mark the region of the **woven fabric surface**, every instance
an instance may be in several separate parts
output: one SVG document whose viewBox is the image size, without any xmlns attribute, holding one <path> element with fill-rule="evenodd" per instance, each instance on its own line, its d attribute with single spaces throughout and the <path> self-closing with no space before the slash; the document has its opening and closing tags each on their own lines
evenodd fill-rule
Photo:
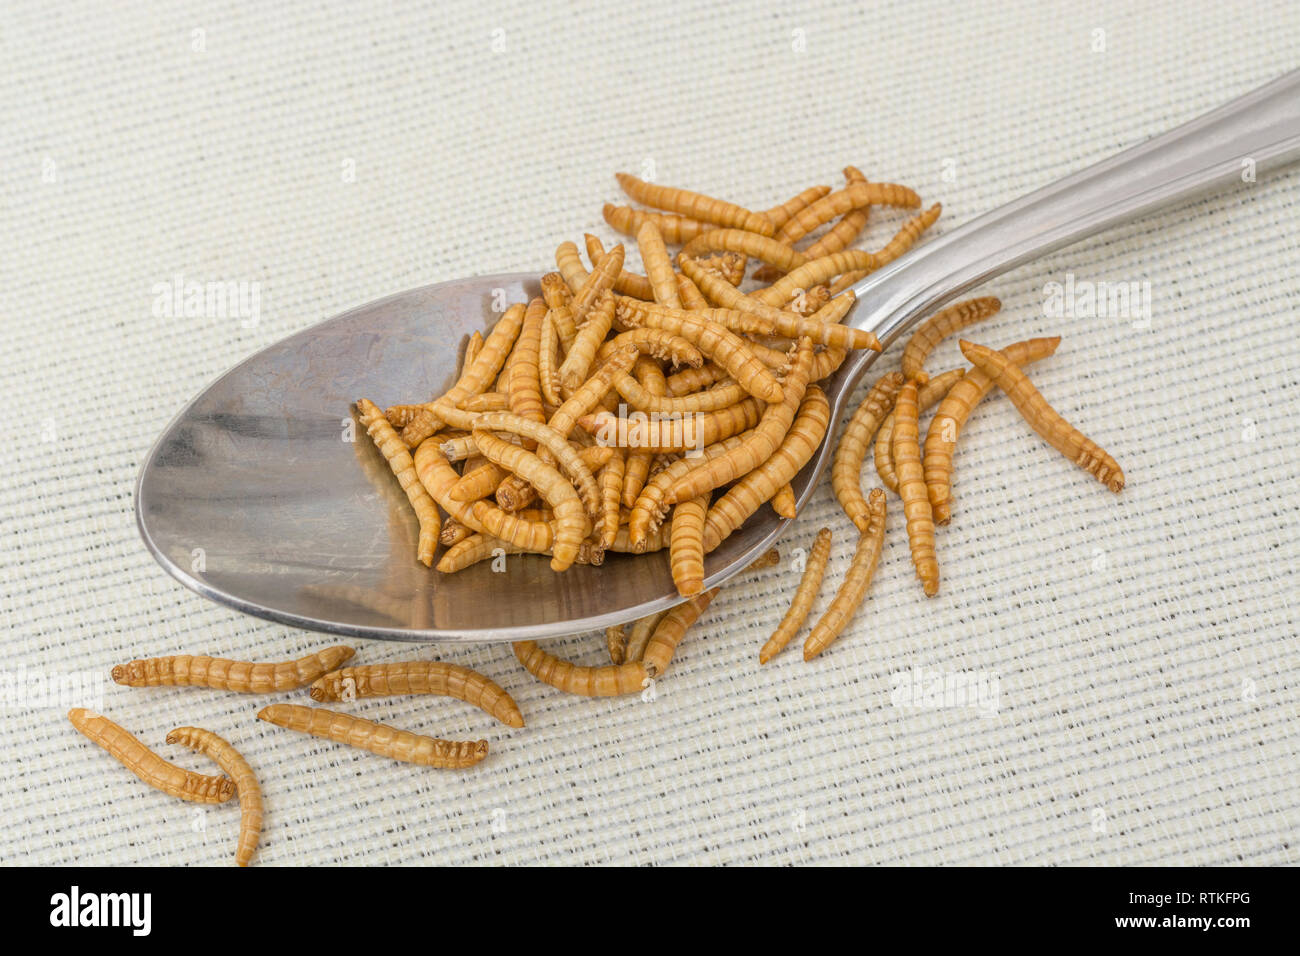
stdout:
<svg viewBox="0 0 1300 956">
<path fill-rule="evenodd" d="M 416 652 L 480 669 L 515 695 L 529 726 L 513 732 L 455 700 L 402 698 L 359 702 L 356 713 L 451 739 L 490 739 L 489 759 L 466 773 L 412 767 L 256 722 L 258 699 L 199 689 L 128 690 L 106 680 L 113 663 L 181 650 L 263 661 L 293 657 L 335 641 L 240 615 L 183 589 L 153 562 L 135 533 L 131 487 L 152 439 L 205 382 L 257 349 L 361 302 L 444 278 L 548 268 L 555 244 L 589 231 L 613 242 L 599 207 L 620 197 L 612 172 L 625 170 L 765 208 L 853 163 L 873 179 L 906 183 L 945 207 L 936 235 L 1028 190 L 1204 112 L 1300 64 L 1300 9 L 1290 2 L 894 4 L 653 4 L 205 5 L 6 4 L 0 15 L 0 309 L 6 454 L 0 460 L 0 578 L 4 631 L 0 858 L 6 863 L 229 864 L 239 811 L 181 803 L 142 785 L 70 728 L 54 683 L 88 674 L 85 701 L 183 765 L 206 772 L 205 759 L 162 743 L 171 727 L 193 723 L 227 736 L 256 768 L 267 802 L 259 864 L 544 863 L 1258 864 L 1296 862 L 1300 755 L 1295 421 L 1299 418 L 1300 171 L 1274 172 L 1081 243 L 988 283 L 1005 308 L 970 336 L 997 346 L 1034 335 L 1061 334 L 1061 349 L 1030 372 L 1045 397 L 1121 462 L 1129 485 L 1116 497 L 1046 446 L 995 393 L 975 412 L 957 451 L 954 521 L 937 535 L 944 587 L 928 601 L 914 578 L 896 497 L 880 568 L 864 606 L 827 654 L 805 665 L 797 642 L 762 669 L 756 652 L 784 612 L 799 577 L 790 560 L 825 525 L 836 537 L 819 614 L 847 567 L 854 535 L 825 483 L 782 546 L 784 563 L 729 584 L 682 646 L 652 699 L 573 699 L 531 680 L 506 645 Z M 259 319 L 155 317 L 153 286 L 177 276 L 258 283 Z M 1044 285 L 1067 278 L 1149 287 L 1149 316 L 1044 315 Z M 912 675 L 986 678 L 978 700 L 906 700 Z M 603 662 L 603 635 L 582 634 L 546 646 L 583 663 Z M 356 641 L 366 663 L 411 657 L 411 647 Z M 862 244 L 881 245 L 902 217 L 880 211 Z M 963 361 L 950 340 L 928 362 L 935 371 Z M 897 368 L 897 347 L 876 368 Z"/>
</svg>

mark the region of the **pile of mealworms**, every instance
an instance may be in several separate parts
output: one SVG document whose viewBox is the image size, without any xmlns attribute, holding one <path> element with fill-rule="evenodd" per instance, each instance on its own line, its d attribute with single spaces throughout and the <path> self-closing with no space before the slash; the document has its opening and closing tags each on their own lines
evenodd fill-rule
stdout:
<svg viewBox="0 0 1300 956">
<path fill-rule="evenodd" d="M 874 207 L 919 208 L 920 198 L 904 185 L 871 182 L 850 166 L 842 190 L 817 185 L 762 213 L 704 195 L 617 176 L 628 197 L 650 209 L 605 205 L 605 221 L 636 240 L 646 275 L 624 271 L 624 248 L 585 236 L 589 271 L 572 241 L 556 248 L 556 270 L 541 277 L 541 297 L 508 306 L 487 334 L 470 336 L 457 383 L 430 402 L 380 408 L 364 397 L 356 402 L 359 418 L 405 492 L 418 520 L 417 560 L 446 574 L 503 554 L 546 554 L 556 572 L 578 563 L 599 565 L 608 551 L 638 554 L 666 549 L 683 603 L 605 633 L 610 665 L 578 666 L 526 641 L 514 643 L 515 656 L 534 677 L 563 691 L 590 697 L 640 693 L 665 672 L 683 638 L 721 589 L 704 590 L 704 557 L 767 503 L 782 517 L 796 517 L 791 481 L 812 457 L 830 428 L 830 406 L 818 383 L 836 371 L 852 349 L 881 349 L 875 335 L 839 324 L 855 303 L 850 285 L 906 252 L 940 215 L 938 204 L 903 222 L 889 243 L 874 252 L 852 249 Z M 883 549 L 887 488 L 901 498 L 912 559 L 926 596 L 939 592 L 935 526 L 951 520 L 953 456 L 959 434 L 975 406 L 997 386 L 1045 441 L 1116 493 L 1125 481 L 1115 460 L 1055 412 L 1026 376 L 1023 366 L 1054 354 L 1060 338 L 1033 338 L 995 350 L 962 339 L 960 348 L 973 367 L 928 376 L 923 362 L 943 339 L 999 312 L 997 298 L 976 298 L 947 307 L 925 321 L 905 344 L 900 371 L 885 374 L 870 387 L 835 447 L 832 490 L 859 535 L 848 572 L 803 645 L 806 662 L 830 647 L 863 602 Z M 307 686 L 318 703 L 399 694 L 441 694 L 475 704 L 511 728 L 525 725 L 514 699 L 490 679 L 458 665 L 421 661 L 338 669 L 353 649 L 338 646 L 300 660 L 273 665 L 184 656 L 135 661 L 113 670 L 114 681 L 132 686 L 191 685 L 262 694 Z M 246 866 L 256 847 L 262 819 L 261 793 L 251 767 L 230 744 L 206 729 L 178 727 L 166 739 L 209 755 L 229 776 L 201 776 L 170 763 L 104 716 L 73 709 L 71 723 L 148 783 L 180 799 L 218 804 L 239 793 L 242 818 L 236 860 Z M 486 757 L 488 741 L 442 741 L 324 708 L 274 703 L 257 714 L 264 721 L 408 762 L 443 768 L 468 768 Z M 818 594 L 831 556 L 832 531 L 819 529 L 789 609 L 758 655 L 765 665 L 802 629 Z M 875 468 L 884 486 L 863 495 L 861 470 L 872 439 Z M 919 415 L 938 405 L 922 443 Z M 749 570 L 779 563 L 772 549 Z M 751 291 L 742 290 L 752 260 Z"/>
</svg>

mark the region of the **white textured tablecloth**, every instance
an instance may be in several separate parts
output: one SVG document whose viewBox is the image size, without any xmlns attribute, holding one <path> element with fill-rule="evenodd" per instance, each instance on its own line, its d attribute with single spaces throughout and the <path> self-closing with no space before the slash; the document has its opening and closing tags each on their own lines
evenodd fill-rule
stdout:
<svg viewBox="0 0 1300 956">
<path fill-rule="evenodd" d="M 1116 498 L 1038 441 L 1003 398 L 977 410 L 958 450 L 955 520 L 938 534 L 944 591 L 926 601 L 915 581 L 895 498 L 881 570 L 851 629 L 812 666 L 793 647 L 761 670 L 755 652 L 782 614 L 799 575 L 786 564 L 728 588 L 681 648 L 654 701 L 571 699 L 531 680 L 504 644 L 438 653 L 491 675 L 516 696 L 529 727 L 511 732 L 456 700 L 364 701 L 358 713 L 441 736 L 490 738 L 489 760 L 465 774 L 411 767 L 255 722 L 258 700 L 206 690 L 130 690 L 106 682 L 109 667 L 133 657 L 185 650 L 264 660 L 295 656 L 331 640 L 236 614 L 183 589 L 153 563 L 134 530 L 131 483 L 155 435 L 210 378 L 257 349 L 353 305 L 419 284 L 477 273 L 546 268 L 555 244 L 588 231 L 613 239 L 599 215 L 621 168 L 766 208 L 812 182 L 836 183 L 847 162 L 945 203 L 942 229 L 1211 108 L 1298 65 L 1300 8 L 1279 3 L 896 3 L 872 7 L 582 4 L 152 5 L 8 3 L 0 12 L 0 379 L 6 411 L 0 473 L 4 634 L 0 851 L 4 863 L 230 863 L 239 812 L 184 804 L 143 786 L 70 729 L 58 700 L 40 699 L 41 680 L 91 670 L 103 711 L 186 767 L 206 762 L 161 742 L 170 727 L 190 722 L 222 733 L 246 754 L 263 782 L 268 816 L 258 863 L 1276 863 L 1297 860 L 1300 671 L 1295 620 L 1300 542 L 1296 517 L 1300 171 L 1272 174 L 1076 246 L 989 283 L 1006 308 L 975 337 L 994 344 L 1059 332 L 1061 351 L 1032 370 L 1047 398 L 1122 462 L 1129 486 Z M 260 319 L 156 317 L 153 286 L 174 277 L 259 283 Z M 1042 285 L 1076 280 L 1150 283 L 1151 318 L 1044 318 Z M 912 670 L 997 677 L 997 709 L 898 707 L 890 674 Z M 829 581 L 847 568 L 851 534 L 826 485 L 783 546 L 787 554 L 829 523 L 837 536 Z M 550 647 L 587 663 L 603 660 L 602 635 L 588 633 Z M 358 661 L 400 660 L 412 648 L 361 641 Z M 865 244 L 880 245 L 899 217 L 880 213 Z M 951 341 L 930 360 L 934 370 L 961 360 Z"/>
</svg>

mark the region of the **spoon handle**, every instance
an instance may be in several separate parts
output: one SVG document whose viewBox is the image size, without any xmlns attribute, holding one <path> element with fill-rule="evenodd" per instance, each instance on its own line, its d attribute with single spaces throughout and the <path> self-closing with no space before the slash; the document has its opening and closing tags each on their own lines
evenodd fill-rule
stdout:
<svg viewBox="0 0 1300 956">
<path fill-rule="evenodd" d="M 989 278 L 1101 230 L 1212 187 L 1251 188 L 1258 174 L 1300 158 L 1300 69 L 1287 74 L 1196 119 L 997 208 L 884 267 L 854 286 L 859 301 L 847 323 L 874 330 L 885 346 L 917 320 Z M 860 358 L 849 377 L 855 380 L 868 363 Z"/>
</svg>

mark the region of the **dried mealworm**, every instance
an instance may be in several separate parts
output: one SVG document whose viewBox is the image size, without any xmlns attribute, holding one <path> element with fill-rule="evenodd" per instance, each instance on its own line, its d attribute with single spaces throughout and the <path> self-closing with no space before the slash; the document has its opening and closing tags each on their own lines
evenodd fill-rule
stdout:
<svg viewBox="0 0 1300 956">
<path fill-rule="evenodd" d="M 772 223 L 775 229 L 779 230 L 792 216 L 831 192 L 831 186 L 817 185 L 806 189 L 785 202 L 768 210 L 764 214 Z"/>
<path fill-rule="evenodd" d="M 479 428 L 496 432 L 507 432 L 535 442 L 540 448 L 544 448 L 568 475 L 572 480 L 593 519 L 601 513 L 601 497 L 594 475 L 586 466 L 579 455 L 563 436 L 547 425 L 526 419 L 512 413 L 497 412 L 483 414 L 478 421 Z"/>
<path fill-rule="evenodd" d="M 790 218 L 776 235 L 777 239 L 790 244 L 797 241 L 824 224 L 853 210 L 872 205 L 886 205 L 907 208 L 920 207 L 920 197 L 911 189 L 896 184 L 856 182 L 847 186 L 842 190 L 831 193 L 811 204 Z"/>
<path fill-rule="evenodd" d="M 760 664 L 765 664 L 785 647 L 802 626 L 811 610 L 814 601 L 818 593 L 826 570 L 832 543 L 832 531 L 828 528 L 821 528 L 807 557 L 804 570 L 790 607 L 777 628 L 762 647 L 759 653 Z"/>
<path fill-rule="evenodd" d="M 601 532 L 601 544 L 605 549 L 612 545 L 617 535 L 620 521 L 620 507 L 624 485 L 626 459 L 620 451 L 614 451 L 608 462 L 600 472 L 598 478 L 602 503 Z"/>
<path fill-rule="evenodd" d="M 855 241 L 867 224 L 869 216 L 869 206 L 864 206 L 847 212 L 822 236 L 807 248 L 806 254 L 808 258 L 814 258 L 843 250 Z M 866 177 L 854 166 L 845 167 L 844 175 L 848 185 L 867 182 Z"/>
<path fill-rule="evenodd" d="M 426 566 L 431 566 L 440 528 L 440 517 L 434 502 L 419 483 L 408 448 L 380 409 L 367 399 L 357 399 L 361 423 L 380 451 L 407 496 L 418 521 L 418 560 Z"/>
<path fill-rule="evenodd" d="M 488 744 L 487 740 L 469 741 L 451 741 L 419 735 L 350 715 L 319 708 L 288 704 L 274 704 L 258 712 L 258 718 L 288 729 L 331 740 L 404 762 L 439 768 L 458 769 L 473 766 L 487 756 Z"/>
<path fill-rule="evenodd" d="M 635 308 L 630 305 L 634 300 L 620 299 L 618 306 L 618 317 L 629 325 L 657 328 L 679 335 L 691 342 L 718 364 L 727 370 L 728 375 L 752 395 L 765 402 L 780 402 L 782 394 L 781 385 L 767 368 L 754 356 L 743 340 L 732 331 L 693 312 L 665 310 L 660 307 L 637 302 Z"/>
<path fill-rule="evenodd" d="M 668 419 L 622 418 L 603 411 L 580 419 L 580 425 L 601 440 L 618 444 L 643 452 L 657 453 L 690 451 L 703 448 L 755 427 L 760 421 L 760 403 L 755 399 L 749 398 L 744 401 L 712 412 L 693 414 L 687 417 Z"/>
<path fill-rule="evenodd" d="M 487 392 L 472 396 L 463 401 L 462 407 L 465 411 L 475 413 L 493 411 L 503 411 L 509 409 L 509 396 L 503 393 L 495 392 Z"/>
<path fill-rule="evenodd" d="M 904 380 L 900 372 L 892 372 L 881 377 L 872 387 L 851 418 L 836 447 L 832 469 L 832 488 L 845 513 L 860 531 L 865 531 L 868 522 L 869 510 L 861 489 L 861 472 L 867 446 L 891 408 Z"/>
<path fill-rule="evenodd" d="M 678 256 L 697 259 L 710 253 L 721 252 L 730 252 L 757 259 L 778 269 L 784 273 L 805 264 L 808 257 L 782 242 L 750 232 L 733 229 L 720 229 L 707 232 L 696 237 L 686 244 Z"/>
<path fill-rule="evenodd" d="M 673 509 L 670 527 L 670 563 L 673 579 L 681 596 L 689 597 L 699 593 L 703 589 L 704 567 L 704 546 L 703 535 L 706 514 L 709 508 L 710 493 L 705 493 L 699 497 L 678 503 Z"/>
<path fill-rule="evenodd" d="M 775 512 L 783 518 L 792 519 L 797 518 L 796 498 L 791 484 L 787 482 L 771 497 L 770 502 Z"/>
<path fill-rule="evenodd" d="M 624 656 L 624 663 L 640 662 L 650 638 L 659 624 L 667 614 L 666 610 L 638 619 L 632 623 L 631 628 L 627 635 Z"/>
<path fill-rule="evenodd" d="M 597 351 L 613 324 L 615 316 L 615 302 L 611 294 L 605 294 L 595 308 L 591 309 L 586 324 L 581 326 L 570 350 L 561 364 L 559 370 L 562 386 L 575 391 L 587 378 Z"/>
<path fill-rule="evenodd" d="M 534 640 L 513 643 L 514 654 L 526 670 L 539 680 L 567 693 L 590 697 L 607 697 L 641 692 L 648 676 L 646 669 L 640 662 L 628 662 L 618 665 L 591 667 L 580 666 L 561 659 L 541 649 Z"/>
<path fill-rule="evenodd" d="M 574 294 L 571 309 L 575 321 L 580 329 L 593 309 L 606 297 L 606 293 L 612 294 L 613 281 L 620 273 L 624 259 L 624 247 L 620 244 L 613 247 L 587 277 L 583 284 Z"/>
<path fill-rule="evenodd" d="M 797 363 L 785 379 L 783 401 L 768 406 L 748 439 L 735 448 L 689 471 L 674 484 L 668 495 L 670 501 L 675 502 L 697 497 L 705 492 L 743 476 L 772 457 L 792 425 L 807 386 L 812 363 L 812 345 L 810 339 L 802 338 L 799 343 Z"/>
<path fill-rule="evenodd" d="M 739 228 L 766 236 L 772 236 L 774 231 L 771 221 L 763 215 L 722 200 L 685 190 L 648 183 L 624 173 L 617 173 L 616 177 L 624 191 L 634 200 L 643 204 L 725 227 Z"/>
<path fill-rule="evenodd" d="M 874 489 L 869 496 L 870 517 L 867 529 L 860 533 L 856 550 L 845 578 L 826 611 L 814 626 L 805 642 L 804 649 L 804 661 L 810 661 L 824 651 L 842 631 L 863 600 L 876 570 L 883 545 L 886 517 L 886 501 L 883 489 Z"/>
<path fill-rule="evenodd" d="M 515 701 L 504 689 L 487 677 L 469 668 L 454 663 L 415 660 L 373 665 L 356 666 L 330 672 L 313 683 L 310 693 L 314 701 L 325 702 L 396 695 L 432 695 L 452 697 L 477 707 L 508 726 L 519 728 L 524 726 L 524 720 Z"/>
<path fill-rule="evenodd" d="M 547 309 L 543 299 L 537 298 L 531 300 L 526 309 L 524 323 L 507 367 L 507 392 L 510 410 L 514 415 L 541 423 L 545 421 L 543 410 L 539 366 L 542 325 Z"/>
<path fill-rule="evenodd" d="M 621 270 L 614 279 L 612 287 L 615 292 L 653 302 L 654 295 L 651 283 L 647 277 Z M 597 266 L 607 253 L 599 239 L 591 234 L 584 234 L 584 240 L 589 258 L 592 262 L 593 267 Z"/>
<path fill-rule="evenodd" d="M 683 414 L 714 411 L 741 402 L 747 394 L 743 388 L 734 382 L 728 382 L 713 389 L 679 397 L 655 394 L 625 374 L 616 379 L 615 385 L 623 399 L 632 407 L 643 411 L 664 414 Z"/>
<path fill-rule="evenodd" d="M 901 359 L 901 368 L 905 378 L 914 379 L 922 386 L 928 379 L 923 368 L 925 359 L 936 346 L 947 336 L 996 314 L 1001 308 L 1001 301 L 994 297 L 982 297 L 956 303 L 941 310 L 923 322 L 908 340 Z"/>
<path fill-rule="evenodd" d="M 705 553 L 711 552 L 795 476 L 812 457 L 825 434 L 829 423 L 830 406 L 822 390 L 816 386 L 809 386 L 805 392 L 795 418 L 774 452 L 745 475 L 717 500 L 709 510 L 704 534 L 703 546 Z"/>
<path fill-rule="evenodd" d="M 709 303 L 694 283 L 684 275 L 677 273 L 676 278 L 679 294 L 684 306 L 688 310 L 695 310 L 709 307 Z"/>
<path fill-rule="evenodd" d="M 254 772 L 243 756 L 227 741 L 211 731 L 191 726 L 175 728 L 166 736 L 166 743 L 179 744 L 209 757 L 231 778 L 237 790 L 241 813 L 241 820 L 236 852 L 236 864 L 242 867 L 248 866 L 258 844 L 263 820 L 263 805 L 261 789 Z"/>
<path fill-rule="evenodd" d="M 745 256 L 737 253 L 728 252 L 699 258 L 694 260 L 706 270 L 715 275 L 733 287 L 737 286 L 743 281 L 748 262 Z"/>
<path fill-rule="evenodd" d="M 881 265 L 892 261 L 908 251 L 923 232 L 936 222 L 942 211 L 942 205 L 937 203 L 930 208 L 905 222 L 896 235 L 886 245 L 876 252 L 876 257 Z"/>
<path fill-rule="evenodd" d="M 557 408 L 563 401 L 558 370 L 561 359 L 559 352 L 559 338 L 553 318 L 553 312 L 548 309 L 543 321 L 538 364 L 540 389 L 545 405 Z"/>
<path fill-rule="evenodd" d="M 113 668 L 111 675 L 115 683 L 135 687 L 178 686 L 197 686 L 243 693 L 269 693 L 286 691 L 307 685 L 354 655 L 354 649 L 344 645 L 337 645 L 292 661 L 272 663 L 254 663 L 207 656 L 179 655 L 135 660 Z"/>
<path fill-rule="evenodd" d="M 577 492 L 560 473 L 533 454 L 496 437 L 488 431 L 475 431 L 475 440 L 484 456 L 531 483 L 555 513 L 555 534 L 551 567 L 556 571 L 562 571 L 571 565 L 577 556 L 578 545 L 587 536 L 587 517 L 582 501 Z"/>
<path fill-rule="evenodd" d="M 445 546 L 450 547 L 470 537 L 474 532 L 456 519 L 450 518 L 444 522 L 439 541 Z"/>
<path fill-rule="evenodd" d="M 448 493 L 453 500 L 469 503 L 486 497 L 491 494 L 507 476 L 508 472 L 493 463 L 488 462 L 465 471 Z"/>
<path fill-rule="evenodd" d="M 641 543 L 657 528 L 670 507 L 666 501 L 668 492 L 676 481 L 697 465 L 711 460 L 739 445 L 745 440 L 746 436 L 736 435 L 704 448 L 700 457 L 680 459 L 646 483 L 634 502 L 628 521 L 629 536 L 634 548 Z"/>
<path fill-rule="evenodd" d="M 566 352 L 571 349 L 577 330 L 571 309 L 572 296 L 561 274 L 556 272 L 544 274 L 540 281 L 543 297 L 547 304 L 549 313 L 561 345 Z"/>
<path fill-rule="evenodd" d="M 495 557 L 499 550 L 509 554 L 525 553 L 525 550 L 491 535 L 472 532 L 469 536 L 451 546 L 441 557 L 435 566 L 436 571 L 447 574 L 455 573 L 480 562 Z"/>
<path fill-rule="evenodd" d="M 191 802 L 220 803 L 230 799 L 235 793 L 235 785 L 230 778 L 203 775 L 188 771 L 164 759 L 123 728 L 107 718 L 86 709 L 75 708 L 67 712 L 67 717 L 74 727 L 91 741 L 105 750 L 145 783 L 174 797 Z"/>
<path fill-rule="evenodd" d="M 461 374 L 463 375 L 473 363 L 480 351 L 484 343 L 484 339 L 481 332 L 475 330 L 470 336 L 467 341 L 461 367 Z"/>
<path fill-rule="evenodd" d="M 893 459 L 892 443 L 896 417 L 892 410 L 884 419 L 877 430 L 873 453 L 875 469 L 883 484 L 892 491 L 898 493 L 898 480 Z M 965 369 L 952 369 L 927 381 L 918 391 L 918 412 L 922 414 L 939 402 L 947 392 L 965 373 Z"/>
<path fill-rule="evenodd" d="M 674 270 L 659 229 L 652 221 L 645 221 L 637 230 L 636 239 L 646 273 L 652 289 L 654 301 L 676 308 L 682 308 L 682 303 L 679 294 Z"/>
<path fill-rule="evenodd" d="M 744 569 L 745 573 L 763 570 L 776 566 L 780 561 L 780 554 L 779 549 L 771 548 Z"/>
<path fill-rule="evenodd" d="M 462 374 L 456 384 L 439 399 L 442 404 L 454 407 L 472 396 L 486 391 L 499 374 L 522 328 L 526 307 L 521 304 L 511 305 L 494 325 L 471 365 Z M 427 407 L 401 431 L 401 439 L 412 449 L 440 428 L 443 423 L 431 407 Z"/>
<path fill-rule="evenodd" d="M 618 665 L 625 663 L 627 636 L 624 625 L 617 625 L 606 628 L 606 640 L 611 664 Z"/>
<path fill-rule="evenodd" d="M 975 368 L 951 387 L 940 403 L 928 430 L 923 451 L 923 469 L 936 524 L 947 525 L 951 518 L 951 485 L 953 452 L 961 431 L 973 410 L 994 386 L 993 380 L 981 370 Z M 1015 343 L 1000 350 L 1001 354 L 1019 367 L 1054 354 L 1060 342 L 1059 337 L 1033 339 Z"/>
<path fill-rule="evenodd" d="M 420 403 L 406 403 L 389 406 L 384 410 L 384 414 L 390 424 L 396 429 L 401 429 L 414 420 L 425 406 Z"/>
<path fill-rule="evenodd" d="M 716 587 L 697 595 L 671 609 L 657 625 L 648 642 L 642 657 L 642 663 L 649 677 L 657 678 L 665 672 L 677 648 L 689 628 L 708 607 L 720 589 Z"/>
<path fill-rule="evenodd" d="M 801 289 L 805 290 L 827 282 L 837 275 L 856 270 L 874 271 L 883 263 L 876 254 L 861 250 L 849 249 L 814 259 L 788 273 L 775 283 L 752 293 L 750 298 L 760 303 L 777 307 L 788 301 Z"/>
<path fill-rule="evenodd" d="M 622 504 L 630 507 L 643 486 L 649 474 L 653 453 L 633 449 L 628 452 L 620 498 Z M 634 382 L 648 396 L 653 396 L 666 391 L 666 380 L 660 367 L 656 364 L 644 358 L 638 358 L 634 370 Z M 620 380 L 627 389 L 626 372 L 614 377 L 616 388 Z"/>
<path fill-rule="evenodd" d="M 527 552 L 540 553 L 550 551 L 555 545 L 555 529 L 549 520 L 535 520 L 524 517 L 519 513 L 509 513 L 485 499 L 473 503 L 471 510 L 475 523 L 485 529 L 487 534 L 505 544 Z M 481 548 L 472 550 L 468 545 L 453 557 L 449 551 L 439 563 L 438 570 L 449 573 L 491 556 L 491 548 L 487 548 L 484 543 L 478 543 Z"/>
<path fill-rule="evenodd" d="M 635 328 L 616 335 L 601 345 L 596 354 L 596 362 L 603 362 L 618 349 L 633 346 L 645 356 L 671 362 L 678 366 L 700 367 L 703 363 L 702 352 L 683 337 L 655 328 Z"/>
<path fill-rule="evenodd" d="M 912 559 L 925 594 L 932 597 L 939 591 L 939 571 L 935 549 L 935 528 L 920 458 L 918 423 L 918 391 L 916 381 L 907 381 L 899 392 L 894 409 L 895 421 L 892 438 L 892 455 L 902 501 Z"/>
<path fill-rule="evenodd" d="M 684 396 L 707 387 L 725 379 L 727 375 L 726 370 L 714 363 L 708 362 L 697 369 L 685 369 L 670 375 L 666 379 L 667 395 L 677 397 Z"/>
<path fill-rule="evenodd" d="M 556 249 L 555 258 L 557 268 L 571 294 L 567 301 L 571 310 L 572 302 L 571 295 L 577 293 L 587 281 L 589 275 L 582 262 L 578 247 L 572 242 L 566 241 L 559 244 Z"/>
<path fill-rule="evenodd" d="M 669 243 L 678 244 L 688 241 L 698 234 L 716 228 L 713 224 L 669 213 L 661 213 L 610 204 L 605 204 L 602 211 L 605 221 L 614 229 L 626 235 L 634 237 L 642 224 L 647 221 L 653 222 L 660 231 L 665 241 Z"/>
<path fill-rule="evenodd" d="M 963 340 L 960 344 L 963 354 L 1004 392 L 1024 418 L 1039 435 L 1068 459 L 1116 493 L 1123 489 L 1126 480 L 1115 459 L 1066 420 L 1048 404 L 1021 369 L 998 352 Z"/>
</svg>

